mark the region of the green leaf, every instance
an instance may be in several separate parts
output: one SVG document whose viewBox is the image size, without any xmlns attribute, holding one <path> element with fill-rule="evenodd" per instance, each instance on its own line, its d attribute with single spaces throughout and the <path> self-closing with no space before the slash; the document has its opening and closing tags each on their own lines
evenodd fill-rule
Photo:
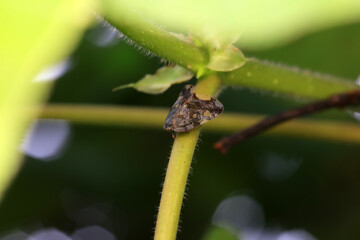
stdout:
<svg viewBox="0 0 360 240">
<path fill-rule="evenodd" d="M 112 90 L 115 91 L 126 88 L 132 87 L 141 92 L 152 94 L 159 94 L 165 92 L 172 85 L 190 80 L 192 78 L 193 74 L 189 71 L 179 66 L 167 66 L 159 69 L 156 73 L 152 75 L 148 74 L 136 83 L 132 83 L 120 86 Z"/>
<path fill-rule="evenodd" d="M 217 24 L 224 26 L 224 22 L 214 23 L 218 16 L 226 14 L 225 21 L 241 19 L 245 16 L 249 16 L 249 22 L 244 18 L 236 33 L 241 34 L 239 41 L 255 48 L 269 47 L 274 43 L 279 44 L 289 40 L 291 36 L 299 36 L 315 30 L 314 25 L 307 22 L 308 16 L 301 13 L 300 8 L 313 11 L 311 15 L 317 14 L 314 18 L 317 23 L 317 30 L 332 26 L 343 24 L 351 20 L 360 20 L 360 14 L 354 15 L 354 9 L 360 8 L 360 1 L 347 0 L 328 3 L 330 2 L 322 0 L 316 1 L 302 1 L 296 0 L 289 2 L 276 0 L 265 3 L 272 5 L 267 8 L 261 7 L 261 1 L 233 1 L 229 4 L 217 0 L 205 3 L 201 0 L 192 2 L 187 11 L 172 12 L 171 4 L 178 4 L 174 9 L 178 10 L 190 2 L 186 1 L 168 1 L 158 8 L 154 8 L 158 0 L 151 1 L 152 8 L 146 9 L 147 2 L 142 1 L 104 0 L 104 18 L 108 20 L 122 32 L 137 43 L 164 58 L 174 62 L 194 72 L 198 78 L 207 74 L 210 70 L 207 66 L 212 56 L 213 58 L 210 69 L 214 63 L 216 69 L 221 69 L 216 63 L 216 57 L 208 51 L 214 47 L 220 49 L 230 43 L 235 39 L 226 38 L 226 34 L 221 36 L 205 31 L 200 31 L 196 34 L 190 29 L 192 33 L 186 41 L 182 41 L 164 28 L 149 21 L 161 16 L 148 15 L 149 19 L 145 20 L 147 10 L 156 12 L 160 9 L 165 8 L 170 11 L 162 11 L 166 15 L 171 12 L 167 22 L 181 20 L 181 24 L 186 28 L 186 22 L 190 21 L 199 26 L 206 26 L 201 21 L 207 19 L 215 25 L 207 25 L 210 30 Z M 353 89 L 357 87 L 355 83 L 347 79 L 341 79 L 300 70 L 295 68 L 247 58 L 244 65 L 232 71 L 225 72 L 221 71 L 220 75 L 225 85 L 236 85 L 263 90 L 268 90 L 293 96 L 311 98 L 322 98 L 332 94 Z M 237 18 L 232 18 L 229 11 L 222 10 L 221 5 L 237 12 Z M 294 14 L 290 14 L 282 9 L 293 9 L 297 9 Z M 200 7 L 193 17 L 201 19 L 191 19 L 192 11 L 198 7 Z M 330 14 L 334 8 L 338 9 L 335 15 Z M 240 12 L 237 4 L 244 5 Z M 265 11 L 267 15 L 263 17 L 260 13 Z M 179 17 L 185 13 L 190 17 Z M 291 25 L 291 21 L 297 21 L 295 25 Z M 253 21 L 259 21 L 252 27 Z M 136 9 L 138 14 L 132 14 Z M 139 9 L 135 8 L 140 2 Z M 299 22 L 295 19 L 305 20 Z M 253 9 L 249 12 L 245 9 Z M 274 14 L 280 9 L 280 13 Z M 162 24 L 166 25 L 165 20 Z M 283 36 L 290 33 L 287 37 Z M 269 32 L 273 32 L 268 36 Z"/>
<path fill-rule="evenodd" d="M 16 1 L 0 1 L 0 27 L 1 31 L 0 46 L 0 150 L 0 201 L 10 181 L 14 176 L 19 168 L 21 162 L 20 142 L 29 123 L 38 115 L 33 106 L 37 107 L 47 98 L 52 82 L 37 82 L 33 81 L 36 75 L 43 69 L 68 57 L 68 55 L 76 45 L 84 30 L 88 25 L 92 16 L 89 12 L 89 7 L 93 7 L 90 0 L 50 0 L 46 1 L 40 0 L 20 0 Z"/>
<path fill-rule="evenodd" d="M 191 0 L 174 0 L 170 1 L 158 0 L 147 1 L 137 0 L 128 1 L 124 0 L 106 0 L 111 6 L 123 4 L 137 12 L 144 18 L 171 31 L 197 33 L 197 36 L 206 34 L 205 38 L 212 41 L 218 41 L 226 43 L 231 43 L 238 39 L 237 44 L 243 48 L 255 49 L 268 48 L 283 44 L 315 31 L 360 21 L 360 0 L 337 0 L 333 1 L 325 0 L 293 0 L 289 1 L 279 0 L 243 0 L 239 1 L 235 0 L 199 0 L 195 1 Z"/>
<path fill-rule="evenodd" d="M 245 56 L 242 53 L 239 49 L 232 45 L 228 45 L 220 49 L 213 49 L 215 50 L 210 49 L 211 54 L 209 64 L 208 62 L 207 68 L 214 71 L 223 71 L 223 72 L 235 70 L 245 64 L 246 60 Z"/>
</svg>

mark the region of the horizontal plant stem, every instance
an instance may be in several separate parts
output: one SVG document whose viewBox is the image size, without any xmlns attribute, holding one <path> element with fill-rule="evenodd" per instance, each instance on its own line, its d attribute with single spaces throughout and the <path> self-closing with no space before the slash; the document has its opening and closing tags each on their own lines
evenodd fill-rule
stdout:
<svg viewBox="0 0 360 240">
<path fill-rule="evenodd" d="M 173 34 L 158 26 L 144 19 L 130 8 L 123 1 L 106 0 L 101 1 L 102 7 L 102 14 L 105 19 L 116 28 L 136 43 L 159 56 L 173 62 L 183 66 L 195 72 L 207 65 L 208 61 L 208 55 L 206 51 L 192 43 L 192 41 L 183 36 Z"/>
<path fill-rule="evenodd" d="M 119 106 L 71 105 L 53 104 L 44 107 L 39 118 L 60 119 L 65 119 L 77 124 L 130 127 L 156 129 L 162 129 L 163 124 L 169 109 L 163 108 L 149 108 L 141 107 Z M 347 142 L 360 143 L 360 124 L 348 122 L 340 121 L 310 120 L 301 119 L 303 120 L 293 120 L 287 123 L 283 124 L 268 131 L 264 134 L 286 136 L 301 137 Z M 203 130 L 210 132 L 221 133 L 225 133 L 234 132 L 247 127 L 262 119 L 265 116 L 247 114 L 223 113 L 223 114 L 204 125 Z"/>
<path fill-rule="evenodd" d="M 238 86 L 252 88 L 261 91 L 272 91 L 276 93 L 281 93 L 290 96 L 315 99 L 324 98 L 331 95 L 352 90 L 357 87 L 354 81 L 350 80 L 312 72 L 284 65 L 258 60 L 250 57 L 243 66 L 233 71 L 219 73 L 225 85 Z M 148 21 L 140 16 L 129 7 L 126 1 L 106 0 L 100 2 L 103 10 L 101 13 L 103 17 L 133 41 L 161 57 L 173 62 L 181 65 L 195 72 L 205 69 L 209 61 L 209 54 L 206 50 L 198 46 L 184 36 L 180 37 Z"/>
<path fill-rule="evenodd" d="M 301 97 L 314 99 L 325 98 L 331 95 L 349 91 L 359 87 L 355 82 L 348 79 L 339 78 L 327 75 L 299 69 L 280 64 L 276 64 L 251 58 L 242 67 L 230 72 L 225 72 L 221 73 L 221 76 L 225 85 L 246 87 L 260 90 L 271 91 L 297 97 Z"/>
</svg>

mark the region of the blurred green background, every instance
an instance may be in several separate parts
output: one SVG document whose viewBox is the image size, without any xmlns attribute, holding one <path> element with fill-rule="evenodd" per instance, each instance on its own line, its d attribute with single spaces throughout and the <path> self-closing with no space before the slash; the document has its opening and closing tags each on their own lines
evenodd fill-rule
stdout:
<svg viewBox="0 0 360 240">
<path fill-rule="evenodd" d="M 257 231 L 262 236 L 254 239 L 263 239 L 273 233 L 275 237 L 287 230 L 302 229 L 317 239 L 357 239 L 360 235 L 360 189 L 360 149 L 358 145 L 326 141 L 280 137 L 259 136 L 238 146 L 224 156 L 212 149 L 212 144 L 223 135 L 203 132 L 196 152 L 182 213 L 179 239 L 201 239 L 211 225 L 214 212 L 223 200 L 232 196 L 247 196 L 259 205 L 264 217 L 263 222 L 259 220 Z M 114 127 L 83 126 L 70 124 L 70 133 L 61 152 L 46 161 L 32 157 L 27 157 L 21 170 L 13 183 L 0 207 L 0 237 L 16 229 L 28 233 L 45 228 L 53 227 L 69 234 L 83 227 L 97 225 L 112 233 L 118 239 L 151 239 L 163 180 L 168 158 L 173 140 L 169 134 L 161 129 L 156 130 Z M 152 73 L 163 64 L 158 58 L 148 56 L 117 37 L 116 33 L 100 24 L 85 34 L 81 43 L 71 57 L 69 70 L 56 83 L 48 103 L 129 105 L 170 108 L 182 86 L 174 86 L 162 95 L 148 95 L 127 89 L 112 93 L 112 87 L 136 81 L 148 73 Z M 252 52 L 244 51 L 246 55 L 356 80 L 359 74 L 360 52 L 360 24 L 331 29 L 307 36 L 288 45 L 267 51 Z M 219 98 L 228 112 L 272 114 L 302 104 L 295 99 L 266 92 L 236 88 L 224 89 Z M 311 117 L 349 121 L 355 121 L 350 114 L 333 110 Z"/>
</svg>

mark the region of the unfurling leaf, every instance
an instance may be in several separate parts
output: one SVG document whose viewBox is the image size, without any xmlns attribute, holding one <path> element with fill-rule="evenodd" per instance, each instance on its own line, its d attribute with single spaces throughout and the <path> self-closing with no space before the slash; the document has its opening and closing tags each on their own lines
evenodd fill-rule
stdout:
<svg viewBox="0 0 360 240">
<path fill-rule="evenodd" d="M 156 73 L 151 75 L 149 74 L 143 77 L 142 79 L 135 83 L 126 84 L 113 89 L 113 91 L 117 91 L 117 90 L 131 87 L 141 92 L 152 94 L 159 94 L 165 92 L 171 85 L 184 82 L 190 80 L 193 75 L 191 72 L 186 69 L 179 66 L 166 66 L 168 67 L 163 67 L 159 69 Z"/>
<path fill-rule="evenodd" d="M 225 72 L 234 70 L 240 67 L 245 64 L 246 60 L 245 56 L 243 54 L 239 49 L 232 45 L 228 45 L 218 49 L 211 50 L 211 53 L 210 60 L 207 66 L 210 70 L 217 71 L 221 71 Z"/>
</svg>

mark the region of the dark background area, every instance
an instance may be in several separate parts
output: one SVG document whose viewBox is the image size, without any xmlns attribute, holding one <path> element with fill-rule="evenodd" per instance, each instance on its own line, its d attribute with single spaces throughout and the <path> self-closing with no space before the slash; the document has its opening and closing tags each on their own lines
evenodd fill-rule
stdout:
<svg viewBox="0 0 360 240">
<path fill-rule="evenodd" d="M 68 234 L 84 226 L 99 225 L 111 232 L 119 239 L 151 239 L 165 171 L 173 140 L 169 134 L 161 129 L 156 130 L 114 127 L 83 126 L 70 124 L 71 133 L 63 152 L 51 161 L 42 161 L 26 156 L 23 166 L 0 207 L 0 236 L 15 229 L 29 233 L 42 228 L 54 227 Z M 258 136 L 238 146 L 224 156 L 217 153 L 211 145 L 223 135 L 203 132 L 196 152 L 182 214 L 180 239 L 200 239 L 210 226 L 213 214 L 220 202 L 231 195 L 248 195 L 261 206 L 265 219 L 264 229 L 274 228 L 283 230 L 304 229 L 318 239 L 358 239 L 360 235 L 359 223 L 360 215 L 360 147 L 356 144 L 271 136 Z M 108 42 L 107 46 L 97 46 L 95 37 L 104 33 L 100 25 L 88 31 L 71 58 L 72 66 L 66 74 L 56 81 L 49 103 L 101 104 L 162 107 L 170 108 L 182 86 L 176 85 L 162 95 L 148 95 L 127 89 L 113 93 L 112 88 L 125 83 L 134 82 L 163 65 L 157 57 L 150 58 L 125 42 L 117 39 Z M 360 24 L 315 33 L 282 47 L 260 52 L 244 51 L 246 55 L 356 80 L 359 74 L 360 50 Z M 275 96 L 271 93 L 228 87 L 219 97 L 227 112 L 271 114 L 300 105 L 296 100 L 285 96 Z M 333 110 L 312 117 L 355 122 L 349 113 Z"/>
</svg>

